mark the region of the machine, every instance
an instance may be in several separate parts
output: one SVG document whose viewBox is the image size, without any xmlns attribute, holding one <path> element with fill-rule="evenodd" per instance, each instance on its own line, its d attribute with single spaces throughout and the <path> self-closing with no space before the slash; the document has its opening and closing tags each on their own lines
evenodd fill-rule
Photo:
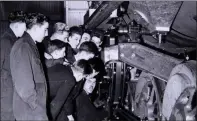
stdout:
<svg viewBox="0 0 197 121">
<path fill-rule="evenodd" d="M 106 106 L 109 113 L 108 120 L 141 120 L 154 120 L 158 121 L 163 120 L 184 120 L 195 120 L 196 116 L 196 40 L 197 42 L 196 33 L 196 2 L 192 1 L 112 1 L 106 1 L 101 3 L 90 17 L 86 18 L 85 27 L 90 29 L 99 28 L 105 30 L 105 41 L 103 56 L 108 74 L 105 83 L 109 83 L 109 87 Z"/>
</svg>

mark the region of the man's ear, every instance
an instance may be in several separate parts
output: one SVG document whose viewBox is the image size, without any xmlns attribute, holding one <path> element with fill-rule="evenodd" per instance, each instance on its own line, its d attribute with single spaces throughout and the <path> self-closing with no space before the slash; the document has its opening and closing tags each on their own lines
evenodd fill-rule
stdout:
<svg viewBox="0 0 197 121">
<path fill-rule="evenodd" d="M 68 43 L 72 37 L 71 38 L 72 35 L 68 37 Z"/>
<path fill-rule="evenodd" d="M 103 42 L 102 40 L 100 43 L 100 46 Z"/>
<path fill-rule="evenodd" d="M 35 31 L 37 31 L 38 25 L 33 25 L 31 29 Z"/>
</svg>

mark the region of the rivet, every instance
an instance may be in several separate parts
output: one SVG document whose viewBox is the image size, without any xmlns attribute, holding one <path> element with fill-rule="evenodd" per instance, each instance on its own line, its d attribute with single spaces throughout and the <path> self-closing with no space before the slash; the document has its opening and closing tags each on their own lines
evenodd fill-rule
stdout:
<svg viewBox="0 0 197 121">
<path fill-rule="evenodd" d="M 135 53 L 132 53 L 131 57 L 134 58 L 136 56 Z"/>
<path fill-rule="evenodd" d="M 126 56 L 122 53 L 119 55 L 122 57 Z"/>
</svg>

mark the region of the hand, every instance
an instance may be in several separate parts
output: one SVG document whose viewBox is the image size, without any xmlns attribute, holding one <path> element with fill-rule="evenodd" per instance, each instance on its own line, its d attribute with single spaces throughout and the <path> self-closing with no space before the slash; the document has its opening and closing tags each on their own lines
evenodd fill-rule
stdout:
<svg viewBox="0 0 197 121">
<path fill-rule="evenodd" d="M 68 116 L 69 121 L 74 121 L 74 119 L 72 115 L 68 115 L 67 118 Z"/>
<path fill-rule="evenodd" d="M 95 107 L 98 107 L 96 108 L 103 106 L 104 104 L 104 102 L 100 100 L 98 100 L 94 102 Z"/>
<path fill-rule="evenodd" d="M 45 58 L 48 59 L 52 59 L 52 56 L 45 52 L 44 55 Z"/>
<path fill-rule="evenodd" d="M 35 109 L 36 108 L 38 104 L 37 103 L 36 94 L 35 90 L 32 95 L 27 99 L 27 103 L 28 103 L 31 109 Z"/>
<path fill-rule="evenodd" d="M 96 76 L 99 72 L 97 72 L 94 70 L 93 69 L 93 73 L 87 76 L 86 79 L 88 80 Z"/>
<path fill-rule="evenodd" d="M 37 106 L 36 99 L 34 99 L 30 100 L 32 99 L 28 100 L 28 101 L 30 108 L 34 110 Z"/>
<path fill-rule="evenodd" d="M 67 65 L 66 66 L 71 64 L 69 62 L 66 58 L 63 63 L 63 65 Z"/>
<path fill-rule="evenodd" d="M 95 82 L 96 80 L 96 78 L 90 78 L 92 79 L 87 79 L 90 80 L 91 82 Z"/>
</svg>

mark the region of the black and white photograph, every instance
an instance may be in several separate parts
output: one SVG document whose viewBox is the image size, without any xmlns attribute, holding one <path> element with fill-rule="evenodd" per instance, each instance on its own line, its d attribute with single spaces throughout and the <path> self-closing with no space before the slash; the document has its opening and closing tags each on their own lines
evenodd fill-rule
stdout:
<svg viewBox="0 0 197 121">
<path fill-rule="evenodd" d="M 197 121 L 197 116 L 196 112 L 197 106 L 196 101 L 197 85 L 196 75 L 197 58 L 196 53 L 197 45 L 197 17 L 196 13 L 197 5 L 197 1 L 161 1 L 157 0 L 103 1 L 73 1 L 69 0 L 53 1 L 4 1 L 0 0 L 0 55 L 1 63 L 0 67 L 1 87 L 0 121 L 5 121 Z"/>
</svg>

